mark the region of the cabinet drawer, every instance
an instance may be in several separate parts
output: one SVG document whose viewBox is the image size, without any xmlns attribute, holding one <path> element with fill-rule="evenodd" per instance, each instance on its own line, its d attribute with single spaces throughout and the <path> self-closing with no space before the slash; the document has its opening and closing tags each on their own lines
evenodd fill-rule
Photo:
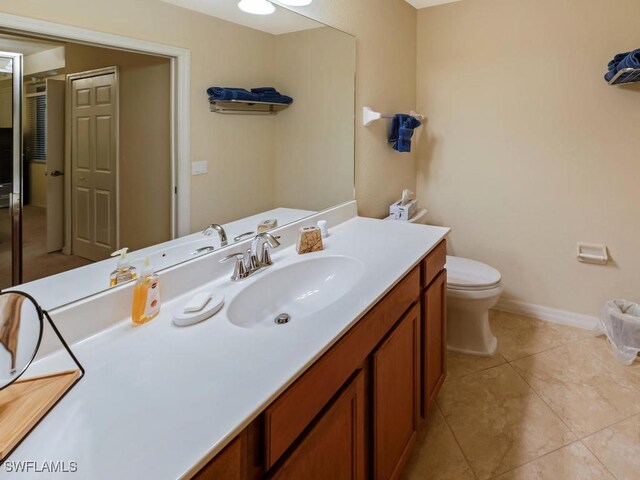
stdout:
<svg viewBox="0 0 640 480">
<path fill-rule="evenodd" d="M 420 290 L 420 271 L 418 267 L 411 272 L 337 343 L 290 387 L 265 410 L 265 465 L 267 470 L 271 468 L 358 368 L 408 309 L 419 300 Z"/>
<path fill-rule="evenodd" d="M 442 240 L 427 256 L 425 260 L 422 263 L 422 288 L 426 288 L 445 267 L 447 251 L 446 246 L 446 240 Z"/>
</svg>

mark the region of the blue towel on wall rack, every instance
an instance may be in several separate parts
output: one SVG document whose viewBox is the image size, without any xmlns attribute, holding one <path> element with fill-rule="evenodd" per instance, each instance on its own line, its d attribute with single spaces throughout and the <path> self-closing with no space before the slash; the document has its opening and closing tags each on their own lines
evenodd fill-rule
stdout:
<svg viewBox="0 0 640 480">
<path fill-rule="evenodd" d="M 243 88 L 231 87 L 211 87 L 206 90 L 210 101 L 229 101 L 234 100 L 250 102 L 263 102 L 283 104 L 289 104 L 293 103 L 293 98 L 283 95 L 273 87 L 261 87 L 252 89 L 249 91 Z"/>
<path fill-rule="evenodd" d="M 260 95 L 250 92 L 247 90 L 242 88 L 228 87 L 211 87 L 207 89 L 207 93 L 211 101 L 228 101 L 232 100 L 247 101 L 260 101 Z"/>
<path fill-rule="evenodd" d="M 283 95 L 274 87 L 260 87 L 256 88 L 252 88 L 251 92 L 260 95 L 260 101 L 272 103 L 289 104 L 293 103 L 293 99 L 289 96 Z"/>
<path fill-rule="evenodd" d="M 388 139 L 389 143 L 394 143 L 393 149 L 399 152 L 411 152 L 411 141 L 415 128 L 418 128 L 421 124 L 421 122 L 412 116 L 404 114 L 398 114 L 393 117 L 391 124 L 391 128 Z"/>
<path fill-rule="evenodd" d="M 620 70 L 628 68 L 640 69 L 640 49 L 631 52 L 619 53 L 609 62 L 608 67 L 609 71 L 605 75 L 605 79 L 607 82 L 611 81 Z"/>
</svg>

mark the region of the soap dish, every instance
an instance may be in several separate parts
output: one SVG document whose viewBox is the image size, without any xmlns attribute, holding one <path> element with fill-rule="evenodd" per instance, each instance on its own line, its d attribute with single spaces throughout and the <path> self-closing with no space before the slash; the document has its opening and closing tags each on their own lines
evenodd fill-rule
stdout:
<svg viewBox="0 0 640 480">
<path fill-rule="evenodd" d="M 195 324 L 207 319 L 216 314 L 224 306 L 224 295 L 218 293 L 214 293 L 202 308 L 197 311 L 185 312 L 183 308 L 174 313 L 173 318 L 173 323 L 178 326 L 187 326 Z"/>
</svg>

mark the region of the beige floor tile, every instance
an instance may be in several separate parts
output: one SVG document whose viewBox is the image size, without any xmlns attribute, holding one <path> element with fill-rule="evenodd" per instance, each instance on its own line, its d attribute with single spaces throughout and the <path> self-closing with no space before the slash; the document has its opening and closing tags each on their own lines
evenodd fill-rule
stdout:
<svg viewBox="0 0 640 480">
<path fill-rule="evenodd" d="M 507 364 L 446 382 L 437 401 L 446 419 L 476 475 L 482 480 L 501 474 L 575 441 L 576 437 L 509 365 Z"/>
<path fill-rule="evenodd" d="M 640 476 L 640 414 L 603 430 L 583 440 L 585 444 L 619 480 L 637 480 Z"/>
<path fill-rule="evenodd" d="M 404 480 L 475 480 L 475 476 L 470 468 L 446 423 L 440 411 L 436 408 L 431 415 L 425 426 L 419 431 L 416 444 L 401 477 Z"/>
<path fill-rule="evenodd" d="M 447 363 L 448 377 L 449 379 L 458 378 L 506 363 L 506 361 L 502 355 L 498 353 L 492 357 L 488 357 L 468 355 L 454 352 L 448 352 Z"/>
<path fill-rule="evenodd" d="M 637 359 L 632 365 L 628 366 L 617 361 L 612 354 L 606 338 L 603 334 L 582 340 L 580 343 L 609 368 L 627 374 L 631 374 L 635 376 L 640 380 L 640 358 Z"/>
<path fill-rule="evenodd" d="M 568 446 L 546 455 L 512 471 L 498 477 L 494 480 L 614 480 L 614 478 L 593 454 L 580 442 L 576 442 Z"/>
<path fill-rule="evenodd" d="M 583 437 L 630 416 L 640 412 L 640 383 L 633 375 L 609 369 L 591 353 L 589 349 L 581 341 L 518 360 L 511 365 L 579 437 Z"/>
<path fill-rule="evenodd" d="M 498 339 L 498 349 L 507 361 L 511 361 L 547 350 L 591 336 L 590 332 L 575 328 L 558 325 L 528 317 L 495 310 L 491 310 L 490 315 L 490 322 L 493 333 Z"/>
</svg>

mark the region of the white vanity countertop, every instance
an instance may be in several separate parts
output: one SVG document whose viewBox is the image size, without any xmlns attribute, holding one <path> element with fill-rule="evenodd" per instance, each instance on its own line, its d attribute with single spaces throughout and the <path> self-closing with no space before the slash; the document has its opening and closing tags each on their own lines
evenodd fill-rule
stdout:
<svg viewBox="0 0 640 480">
<path fill-rule="evenodd" d="M 188 478 L 204 465 L 255 418 L 281 393 L 352 326 L 435 246 L 449 232 L 447 228 L 383 221 L 356 217 L 332 228 L 324 251 L 300 256 L 293 247 L 273 251 L 273 267 L 243 281 L 232 284 L 227 273 L 204 287 L 210 290 L 225 290 L 226 304 L 222 311 L 212 318 L 194 326 L 180 328 L 171 324 L 171 316 L 194 292 L 164 304 L 160 315 L 148 324 L 136 328 L 127 320 L 72 346 L 74 351 L 86 370 L 86 375 L 9 457 L 7 461 L 77 462 L 78 471 L 74 474 L 10 474 L 0 467 L 0 478 L 167 479 Z M 272 328 L 248 329 L 235 326 L 227 320 L 227 307 L 234 296 L 243 288 L 269 272 L 304 259 L 328 255 L 344 255 L 356 258 L 365 266 L 362 280 L 344 297 L 310 317 Z"/>
</svg>

